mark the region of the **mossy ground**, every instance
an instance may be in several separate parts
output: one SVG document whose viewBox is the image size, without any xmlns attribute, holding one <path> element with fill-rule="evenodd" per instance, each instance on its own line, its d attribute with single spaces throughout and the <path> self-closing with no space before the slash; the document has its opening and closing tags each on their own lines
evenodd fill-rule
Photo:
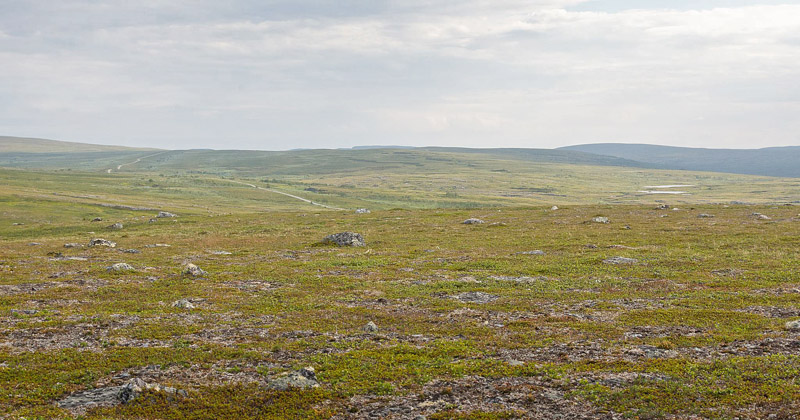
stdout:
<svg viewBox="0 0 800 420">
<path fill-rule="evenodd" d="M 552 211 L 542 208 L 483 208 L 475 210 L 388 210 L 359 215 L 334 211 L 245 213 L 223 216 L 191 215 L 149 223 L 140 211 L 80 209 L 80 218 L 72 204 L 49 202 L 50 220 L 42 222 L 39 214 L 4 216 L 0 292 L 0 415 L 10 417 L 70 417 L 53 402 L 76 391 L 104 384 L 114 375 L 156 365 L 164 383 L 189 390 L 189 398 L 176 401 L 154 394 L 128 405 L 89 411 L 86 418 L 326 418 L 352 412 L 354 398 L 415 398 L 426 402 L 425 384 L 473 377 L 542 380 L 565 399 L 586 404 L 601 412 L 651 418 L 703 416 L 708 418 L 759 417 L 767 413 L 798 414 L 800 335 L 784 330 L 784 322 L 800 317 L 800 224 L 797 207 L 707 206 L 670 211 L 644 206 L 575 206 Z M 512 418 L 529 416 L 541 401 L 533 396 L 504 408 L 464 411 L 458 405 L 429 405 L 418 411 L 434 418 Z M 308 365 L 316 367 L 322 387 L 314 391 L 271 392 L 258 383 L 276 373 Z M 316 244 L 326 234 L 347 230 L 363 233 L 369 245 L 364 248 L 334 248 Z M 117 241 L 118 248 L 65 249 L 64 243 L 86 243 L 95 236 Z M 477 290 L 499 297 L 486 304 L 464 303 L 452 296 Z M 194 262 L 210 274 L 201 279 L 180 274 L 183 262 Z M 202 299 L 194 310 L 175 309 L 169 303 L 182 298 Z M 609 265 L 601 262 L 612 255 L 636 258 L 637 265 Z M 138 270 L 130 273 L 108 273 L 106 266 L 125 261 Z M 372 335 L 360 329 L 371 320 L 381 329 Z M 610 217 L 611 224 L 588 223 L 596 214 Z M 483 225 L 460 225 L 469 216 L 486 220 Z M 112 220 L 126 225 L 120 232 L 104 229 Z M 522 255 L 516 253 L 542 249 L 547 255 Z M 768 214 L 773 220 L 755 220 L 753 212 Z M 146 248 L 146 244 L 165 243 L 171 247 Z M 89 222 L 99 213 L 109 222 Z M 141 250 L 138 254 L 121 253 L 119 248 Z M 713 213 L 715 218 L 699 219 L 698 213 Z M 86 261 L 62 259 L 71 256 L 85 257 Z M 33 309 L 34 315 L 11 311 Z"/>
</svg>

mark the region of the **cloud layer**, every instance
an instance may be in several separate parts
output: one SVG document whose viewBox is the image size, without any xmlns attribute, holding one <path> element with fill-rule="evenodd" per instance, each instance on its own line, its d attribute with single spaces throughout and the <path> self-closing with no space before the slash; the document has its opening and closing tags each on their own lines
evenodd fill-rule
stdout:
<svg viewBox="0 0 800 420">
<path fill-rule="evenodd" d="M 442 0 L 250 1 L 64 1 L 55 6 L 50 1 L 4 1 L 0 29 L 0 133 L 102 143 L 183 148 L 196 147 L 278 149 L 384 144 L 533 147 L 549 147 L 588 142 L 615 141 L 714 147 L 756 147 L 800 143 L 800 4 L 717 7 L 704 9 L 626 8 L 620 1 L 607 11 L 590 2 L 562 0 Z"/>
</svg>

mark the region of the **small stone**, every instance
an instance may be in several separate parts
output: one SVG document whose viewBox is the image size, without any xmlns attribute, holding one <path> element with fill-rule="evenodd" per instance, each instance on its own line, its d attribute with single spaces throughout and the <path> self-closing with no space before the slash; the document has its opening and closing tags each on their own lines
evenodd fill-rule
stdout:
<svg viewBox="0 0 800 420">
<path fill-rule="evenodd" d="M 107 271 L 119 272 L 130 271 L 135 271 L 134 267 L 126 263 L 116 263 L 109 267 L 107 267 Z"/>
<path fill-rule="evenodd" d="M 308 367 L 292 372 L 285 375 L 269 381 L 268 388 L 284 391 L 294 388 L 302 389 L 319 387 L 316 377 L 315 371 L 313 367 Z"/>
<path fill-rule="evenodd" d="M 373 321 L 369 321 L 362 329 L 364 332 L 373 333 L 378 331 L 378 327 L 377 326 Z"/>
<path fill-rule="evenodd" d="M 714 215 L 703 213 L 697 215 L 698 218 L 713 218 L 714 216 Z"/>
<path fill-rule="evenodd" d="M 514 254 L 517 255 L 535 255 L 542 256 L 547 254 L 543 251 L 539 250 L 531 250 L 533 251 L 528 251 L 518 252 Z"/>
<path fill-rule="evenodd" d="M 142 252 L 136 249 L 120 249 L 119 252 L 131 254 L 138 254 Z"/>
<path fill-rule="evenodd" d="M 220 250 L 216 250 L 218 251 L 211 251 L 209 252 L 213 255 L 232 255 L 232 253 L 231 252 Z"/>
<path fill-rule="evenodd" d="M 64 248 L 79 248 L 83 247 L 83 245 L 78 243 L 68 243 L 64 245 Z"/>
<path fill-rule="evenodd" d="M 599 216 L 597 217 L 592 218 L 592 222 L 596 223 L 607 224 L 610 222 L 608 218 L 606 217 Z"/>
<path fill-rule="evenodd" d="M 550 210 L 553 211 L 559 210 L 559 207 L 557 206 L 552 206 Z"/>
<path fill-rule="evenodd" d="M 119 230 L 123 229 L 123 224 L 121 223 L 115 223 L 107 227 L 110 229 L 113 230 Z"/>
<path fill-rule="evenodd" d="M 37 313 L 39 312 L 37 310 L 25 309 L 17 310 L 19 309 L 11 309 L 11 311 L 10 311 L 12 315 L 33 315 Z"/>
<path fill-rule="evenodd" d="M 800 320 L 794 320 L 796 321 L 791 321 L 786 323 L 785 326 L 786 329 L 792 331 L 800 331 Z"/>
<path fill-rule="evenodd" d="M 771 218 L 770 217 L 760 213 L 752 213 L 752 216 L 759 220 L 771 220 Z"/>
<path fill-rule="evenodd" d="M 368 209 L 364 208 L 360 208 L 355 211 L 356 214 L 368 214 L 372 212 Z"/>
<path fill-rule="evenodd" d="M 366 245 L 364 239 L 360 234 L 352 232 L 343 232 L 341 233 L 333 234 L 326 237 L 322 240 L 322 244 L 335 244 L 338 246 L 358 246 L 358 247 Z"/>
<path fill-rule="evenodd" d="M 95 239 L 93 239 L 89 242 L 88 247 L 103 246 L 112 248 L 116 247 L 116 243 L 105 239 L 99 238 Z"/>
<path fill-rule="evenodd" d="M 148 248 L 156 248 L 164 247 L 168 247 L 172 246 L 168 244 L 158 243 L 156 244 L 152 244 L 146 245 L 143 247 Z"/>
<path fill-rule="evenodd" d="M 603 263 L 608 264 L 615 265 L 619 265 L 634 264 L 638 263 L 638 260 L 636 259 L 624 257 L 612 257 L 607 259 L 603 260 Z"/>
<path fill-rule="evenodd" d="M 661 204 L 654 209 L 657 210 L 670 210 L 671 207 L 669 205 L 665 204 Z"/>
<path fill-rule="evenodd" d="M 99 217 L 97 217 L 91 220 L 93 222 L 99 222 L 103 221 L 103 219 Z"/>
<path fill-rule="evenodd" d="M 499 296 L 483 292 L 465 292 L 452 297 L 462 302 L 469 303 L 474 303 L 483 304 L 491 302 L 499 298 Z"/>
<path fill-rule="evenodd" d="M 464 224 L 470 225 L 473 224 L 482 224 L 486 223 L 482 220 L 477 218 L 470 218 L 465 220 L 461 223 Z"/>
<path fill-rule="evenodd" d="M 159 218 L 173 218 L 177 217 L 177 215 L 169 212 L 164 211 L 160 211 L 157 215 L 156 217 Z"/>
<path fill-rule="evenodd" d="M 207 273 L 194 264 L 190 263 L 187 263 L 184 267 L 183 271 L 181 272 L 185 275 L 189 275 L 195 277 L 206 275 Z"/>
<path fill-rule="evenodd" d="M 194 309 L 197 307 L 188 299 L 180 299 L 180 300 L 173 302 L 171 306 L 174 307 L 186 309 Z"/>
</svg>

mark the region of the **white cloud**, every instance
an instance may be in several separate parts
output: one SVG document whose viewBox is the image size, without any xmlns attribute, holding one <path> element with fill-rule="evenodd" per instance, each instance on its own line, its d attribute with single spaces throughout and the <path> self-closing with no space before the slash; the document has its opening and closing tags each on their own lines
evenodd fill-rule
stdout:
<svg viewBox="0 0 800 420">
<path fill-rule="evenodd" d="M 798 143 L 799 122 L 787 116 L 799 106 L 800 5 L 757 6 L 700 10 L 630 10 L 613 13 L 571 11 L 565 7 L 581 2 L 568 0 L 354 1 L 317 3 L 304 9 L 301 1 L 237 2 L 238 9 L 215 1 L 193 7 L 189 3 L 152 1 L 135 6 L 121 2 L 65 2 L 50 10 L 45 3 L 19 2 L 0 22 L 0 96 L 0 132 L 90 141 L 115 141 L 177 147 L 253 147 L 273 149 L 388 143 L 548 147 L 583 142 L 615 140 L 690 145 L 749 146 Z M 221 135 L 233 140 L 225 144 L 214 144 Z"/>
</svg>

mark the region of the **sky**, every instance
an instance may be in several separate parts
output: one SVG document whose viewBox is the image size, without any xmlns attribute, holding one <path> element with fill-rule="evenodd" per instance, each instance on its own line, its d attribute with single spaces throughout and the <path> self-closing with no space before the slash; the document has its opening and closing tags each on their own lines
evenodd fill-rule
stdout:
<svg viewBox="0 0 800 420">
<path fill-rule="evenodd" d="M 380 145 L 553 148 L 567 145 L 604 142 L 645 143 L 695 147 L 743 148 L 800 145 L 800 1 L 686 0 L 181 0 L 0 0 L 0 134 L 104 144 L 181 149 L 196 148 L 276 150 Z"/>
</svg>

